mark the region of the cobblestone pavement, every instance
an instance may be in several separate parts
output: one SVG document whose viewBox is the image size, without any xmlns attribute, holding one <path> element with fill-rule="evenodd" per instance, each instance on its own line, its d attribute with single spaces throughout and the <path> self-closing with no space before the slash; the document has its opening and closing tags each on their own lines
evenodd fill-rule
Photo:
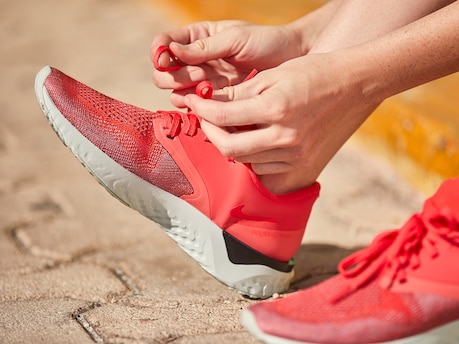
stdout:
<svg viewBox="0 0 459 344">
<path fill-rule="evenodd" d="M 150 80 L 149 44 L 153 34 L 178 25 L 150 3 L 141 1 L 51 0 L 32 0 L 12 1 L 0 0 L 0 69 L 2 78 L 0 92 L 0 343 L 256 343 L 239 324 L 240 311 L 252 302 L 227 289 L 204 272 L 191 260 L 154 224 L 112 198 L 76 161 L 49 128 L 36 102 L 33 87 L 34 75 L 44 65 L 50 64 L 109 95 L 150 109 L 169 108 L 168 95 L 154 88 Z M 322 196 L 314 211 L 304 243 L 297 256 L 297 281 L 293 288 L 304 288 L 336 272 L 335 264 L 354 247 L 365 244 L 377 231 L 400 224 L 410 212 L 419 208 L 420 196 L 401 181 L 389 166 L 350 143 L 340 152 L 321 178 L 323 186 Z"/>
</svg>

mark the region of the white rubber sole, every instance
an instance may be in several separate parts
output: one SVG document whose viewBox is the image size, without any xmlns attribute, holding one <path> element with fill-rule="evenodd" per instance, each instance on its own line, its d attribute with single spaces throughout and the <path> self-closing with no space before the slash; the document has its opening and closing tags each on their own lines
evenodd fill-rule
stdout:
<svg viewBox="0 0 459 344">
<path fill-rule="evenodd" d="M 44 85 L 45 80 L 51 72 L 51 67 L 44 67 L 38 73 L 35 80 L 35 90 L 39 104 L 48 121 L 61 140 L 71 151 L 74 155 L 104 188 L 123 203 L 160 225 L 173 240 L 206 271 L 224 284 L 242 294 L 251 298 L 269 298 L 272 294 L 287 291 L 294 272 L 282 272 L 263 265 L 250 265 L 234 264 L 229 260 L 226 247 L 221 229 L 205 215 L 185 201 L 147 182 L 118 164 L 81 134 L 60 112 L 52 101 Z"/>
<path fill-rule="evenodd" d="M 459 343 L 459 320 L 458 320 L 448 324 L 435 328 L 427 332 L 405 338 L 387 342 L 381 342 L 378 344 L 455 344 Z M 274 336 L 262 332 L 258 326 L 254 314 L 249 310 L 247 309 L 242 312 L 241 320 L 245 328 L 256 338 L 266 344 L 320 344 L 322 343 L 302 342 Z"/>
</svg>

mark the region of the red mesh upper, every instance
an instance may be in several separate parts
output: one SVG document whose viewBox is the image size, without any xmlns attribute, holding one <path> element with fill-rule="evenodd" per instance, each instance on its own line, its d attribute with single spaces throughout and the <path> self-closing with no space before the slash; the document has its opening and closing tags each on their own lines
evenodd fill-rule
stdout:
<svg viewBox="0 0 459 344">
<path fill-rule="evenodd" d="M 264 332 L 287 338 L 318 343 L 331 343 L 350 344 L 382 342 L 410 336 L 421 333 L 437 326 L 459 318 L 459 301 L 437 295 L 416 293 L 395 293 L 390 290 L 382 288 L 376 283 L 371 283 L 342 300 L 335 303 L 330 302 L 330 296 L 334 295 L 347 284 L 342 276 L 338 275 L 312 288 L 296 293 L 278 301 L 260 303 L 251 308 L 256 316 L 258 324 Z"/>
<path fill-rule="evenodd" d="M 358 251 L 343 260 L 339 265 L 340 274 L 312 288 L 301 291 L 278 301 L 261 303 L 251 307 L 260 328 L 267 333 L 306 342 L 336 344 L 380 343 L 421 334 L 433 328 L 459 319 L 459 272 L 457 263 L 459 256 L 459 177 L 445 181 L 434 195 L 426 201 L 421 213 L 413 215 L 400 229 L 379 234 L 367 248 Z"/>
<path fill-rule="evenodd" d="M 156 113 L 127 104 L 108 97 L 69 77 L 56 69 L 52 69 L 52 72 L 45 82 L 45 86 L 51 98 L 59 110 L 73 126 L 96 146 L 118 163 L 130 171 L 152 184 L 177 196 L 193 194 L 193 188 L 173 159 L 167 151 L 154 136 L 154 122 L 160 115 Z"/>
</svg>

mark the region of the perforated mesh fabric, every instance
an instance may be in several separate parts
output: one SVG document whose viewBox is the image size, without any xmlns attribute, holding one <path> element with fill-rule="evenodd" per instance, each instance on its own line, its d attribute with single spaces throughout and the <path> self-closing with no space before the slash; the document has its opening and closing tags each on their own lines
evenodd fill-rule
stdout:
<svg viewBox="0 0 459 344">
<path fill-rule="evenodd" d="M 358 251 L 341 261 L 338 267 L 340 274 L 312 288 L 301 291 L 278 301 L 258 304 L 250 308 L 256 318 L 258 325 L 264 332 L 305 342 L 335 344 L 381 343 L 422 334 L 435 327 L 459 320 L 459 282 L 457 265 L 459 250 L 459 177 L 443 182 L 436 193 L 425 202 L 422 212 L 409 218 L 402 228 L 381 233 L 367 248 Z"/>
<path fill-rule="evenodd" d="M 276 301 L 257 304 L 253 309 L 260 327 L 266 332 L 279 336 L 308 342 L 321 343 L 350 343 L 354 344 L 382 342 L 410 336 L 421 333 L 439 325 L 459 318 L 459 301 L 452 299 L 431 294 L 397 293 L 382 288 L 376 283 L 371 283 L 342 300 L 335 303 L 330 302 L 331 297 L 341 290 L 346 284 L 343 277 L 339 275 L 316 286 Z"/>
<path fill-rule="evenodd" d="M 156 138 L 154 134 L 154 121 L 161 115 L 110 98 L 71 78 L 56 69 L 52 69 L 51 73 L 45 82 L 45 86 L 51 98 L 59 110 L 76 129 L 102 151 L 128 170 L 154 185 L 176 196 L 188 195 L 193 193 L 193 188 L 171 156 Z"/>
</svg>

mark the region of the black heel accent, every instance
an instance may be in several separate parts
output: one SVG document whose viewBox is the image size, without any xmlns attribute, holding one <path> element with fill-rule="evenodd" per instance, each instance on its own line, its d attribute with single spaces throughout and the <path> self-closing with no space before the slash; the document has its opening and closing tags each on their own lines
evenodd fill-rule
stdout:
<svg viewBox="0 0 459 344">
<path fill-rule="evenodd" d="M 242 242 L 235 238 L 225 231 L 223 231 L 223 235 L 227 249 L 228 257 L 232 263 L 236 264 L 247 265 L 264 265 L 276 270 L 287 273 L 292 271 L 294 265 L 292 260 L 289 262 L 282 262 L 269 257 L 253 249 Z"/>
</svg>

